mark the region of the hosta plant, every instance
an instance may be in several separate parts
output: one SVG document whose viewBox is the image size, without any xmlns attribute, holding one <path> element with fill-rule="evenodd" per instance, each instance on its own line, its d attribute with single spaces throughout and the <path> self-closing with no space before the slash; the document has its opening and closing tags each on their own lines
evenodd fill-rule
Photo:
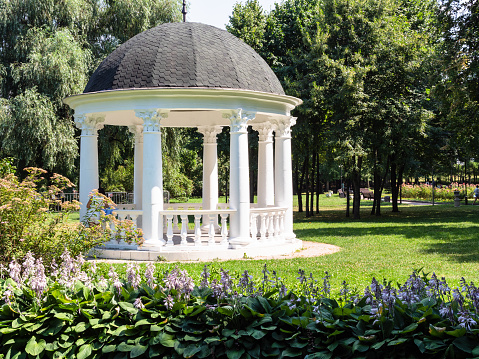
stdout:
<svg viewBox="0 0 479 359">
<path fill-rule="evenodd" d="M 45 274 L 42 261 L 28 254 L 24 262 L 12 262 L 0 283 L 3 304 L 0 309 L 0 353 L 5 358 L 244 358 L 466 358 L 479 355 L 479 329 L 477 323 L 479 291 L 472 283 L 462 282 L 461 288 L 450 289 L 445 280 L 432 275 L 429 279 L 414 272 L 405 284 L 396 286 L 373 279 L 363 293 L 352 293 L 345 282 L 337 295 L 332 297 L 328 274 L 319 282 L 299 270 L 299 287 L 294 291 L 287 290 L 274 272 L 271 276 L 265 266 L 262 279 L 254 279 L 247 272 L 235 279 L 222 269 L 218 276 L 211 276 L 206 267 L 200 282 L 195 284 L 187 272 L 177 268 L 167 273 L 158 273 L 150 263 L 142 274 L 137 264 L 128 264 L 125 278 L 120 278 L 112 266 L 106 278 L 98 274 L 95 263 L 86 263 L 81 256 L 74 259 L 64 252 L 61 265 L 52 267 L 50 277 Z"/>
</svg>

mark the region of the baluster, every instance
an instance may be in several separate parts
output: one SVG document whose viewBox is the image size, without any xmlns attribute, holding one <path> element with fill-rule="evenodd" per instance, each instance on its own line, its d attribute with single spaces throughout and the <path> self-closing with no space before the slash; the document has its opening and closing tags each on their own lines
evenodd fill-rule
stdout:
<svg viewBox="0 0 479 359">
<path fill-rule="evenodd" d="M 274 212 L 270 212 L 269 214 L 268 212 L 268 241 L 269 241 L 273 240 L 274 236 Z"/>
<path fill-rule="evenodd" d="M 228 214 L 226 213 L 221 213 L 221 236 L 222 238 L 221 243 L 222 245 L 226 245 L 227 243 L 227 238 L 228 234 L 227 223 Z"/>
<path fill-rule="evenodd" d="M 214 226 L 216 214 L 209 214 L 209 229 L 208 234 L 209 238 L 208 241 L 208 245 L 213 245 L 215 244 L 215 240 L 214 238 L 215 234 L 215 230 Z"/>
<path fill-rule="evenodd" d="M 173 217 L 174 221 L 173 230 L 175 230 L 180 231 L 178 217 L 178 215 L 174 215 L 174 219 Z"/>
<path fill-rule="evenodd" d="M 138 227 L 137 218 L 138 220 L 138 214 L 133 214 L 130 216 L 132 221 L 136 228 Z"/>
<path fill-rule="evenodd" d="M 256 242 L 257 240 L 257 234 L 258 232 L 257 227 L 257 223 L 258 213 L 251 213 L 250 227 L 251 229 L 251 237 L 252 241 Z"/>
<path fill-rule="evenodd" d="M 174 244 L 172 239 L 173 237 L 173 217 L 177 217 L 172 214 L 168 214 L 166 215 L 167 223 L 167 241 L 166 246 L 173 246 Z"/>
<path fill-rule="evenodd" d="M 187 239 L 186 241 L 187 236 L 188 224 L 188 215 L 186 214 L 182 214 L 181 217 L 181 245 L 187 245 Z"/>
<path fill-rule="evenodd" d="M 195 237 L 194 242 L 195 242 L 195 246 L 197 246 L 201 245 L 201 223 L 200 223 L 202 215 L 200 214 L 196 214 L 194 215 L 195 219 L 194 221 L 195 225 L 194 232 Z"/>
<path fill-rule="evenodd" d="M 261 235 L 260 238 L 261 241 L 265 241 L 266 239 L 266 230 L 267 228 L 266 223 L 266 219 L 267 213 L 261 213 L 261 218 L 260 235 Z"/>
<path fill-rule="evenodd" d="M 274 234 L 275 240 L 279 241 L 280 237 L 280 217 L 280 212 L 275 212 L 274 219 L 275 232 Z"/>
<path fill-rule="evenodd" d="M 284 224 L 285 212 L 283 209 L 280 213 L 280 229 L 281 237 L 284 241 Z"/>
</svg>

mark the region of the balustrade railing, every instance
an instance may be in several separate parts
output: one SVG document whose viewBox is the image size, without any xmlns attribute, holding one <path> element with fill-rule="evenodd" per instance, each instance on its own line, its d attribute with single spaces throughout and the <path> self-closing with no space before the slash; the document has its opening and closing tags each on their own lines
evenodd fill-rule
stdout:
<svg viewBox="0 0 479 359">
<path fill-rule="evenodd" d="M 164 205 L 164 210 L 160 211 L 163 223 L 163 237 L 166 242 L 165 247 L 191 248 L 197 248 L 201 246 L 215 246 L 228 247 L 228 218 L 235 210 L 230 209 L 228 204 L 219 204 L 217 210 L 208 210 L 202 209 L 202 203 L 169 203 Z M 284 220 L 287 208 L 270 206 L 265 208 L 259 208 L 253 204 L 250 210 L 250 233 L 252 241 L 263 244 L 284 242 Z M 138 227 L 138 219 L 144 211 L 135 209 L 133 204 L 119 204 L 114 212 L 118 219 L 122 220 L 129 219 Z"/>
<path fill-rule="evenodd" d="M 164 205 L 164 210 L 159 212 L 163 216 L 164 233 L 166 236 L 166 246 L 169 247 L 176 245 L 185 246 L 212 246 L 216 245 L 223 246 L 227 246 L 228 242 L 228 219 L 231 213 L 236 212 L 228 208 L 228 204 L 219 204 L 217 210 L 204 210 L 201 203 L 170 203 Z"/>
<path fill-rule="evenodd" d="M 253 207 L 250 211 L 250 219 L 251 238 L 253 241 L 268 242 L 280 242 L 284 241 L 284 219 L 287 208 L 279 207 L 269 207 L 263 208 Z"/>
</svg>

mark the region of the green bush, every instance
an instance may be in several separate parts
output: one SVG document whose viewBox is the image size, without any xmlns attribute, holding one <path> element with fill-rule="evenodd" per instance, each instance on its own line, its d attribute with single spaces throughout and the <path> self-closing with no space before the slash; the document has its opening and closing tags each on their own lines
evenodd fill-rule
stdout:
<svg viewBox="0 0 479 359">
<path fill-rule="evenodd" d="M 1 293 L 4 303 L 0 309 L 0 352 L 6 358 L 143 358 L 355 358 L 465 358 L 479 355 L 477 316 L 479 290 L 464 281 L 461 289 L 450 290 L 444 279 L 420 277 L 414 272 L 405 284 L 395 288 L 388 283 L 379 284 L 375 279 L 362 295 L 352 295 L 345 283 L 338 298 L 331 298 L 327 274 L 319 286 L 313 277 L 299 271 L 300 291 L 287 291 L 276 276 L 270 277 L 265 267 L 262 281 L 256 281 L 246 272 L 239 278 L 232 278 L 223 270 L 218 278 L 211 278 L 206 269 L 201 284 L 196 286 L 186 272 L 177 268 L 160 276 L 151 264 L 147 267 L 142 281 L 138 266 L 129 263 L 127 270 L 127 279 L 122 281 L 111 267 L 108 280 L 95 275 L 95 264 L 85 267 L 83 258 L 73 259 L 65 252 L 63 263 L 48 279 L 43 272 L 42 261 L 29 255 L 22 264 L 10 263 L 9 278 L 0 281 Z"/>
<path fill-rule="evenodd" d="M 29 251 L 38 257 L 42 257 L 44 262 L 48 264 L 54 260 L 59 262 L 62 254 L 66 249 L 74 255 L 87 252 L 93 248 L 120 235 L 125 236 L 127 241 L 137 241 L 141 243 L 141 233 L 135 229 L 131 221 L 117 221 L 112 215 L 106 216 L 99 208 L 92 206 L 87 214 L 86 223 L 72 223 L 67 220 L 72 210 L 78 210 L 79 202 L 61 202 L 60 195 L 63 189 L 73 187 L 72 183 L 65 177 L 55 174 L 48 181 L 41 176 L 47 172 L 37 168 L 27 168 L 27 176 L 21 182 L 12 172 L 0 177 L 0 262 L 7 263 L 16 258 L 23 258 Z M 105 225 L 105 221 L 114 221 L 118 232 L 112 233 L 109 225 Z M 63 208 L 60 212 L 54 214 L 51 210 L 59 207 Z"/>
<path fill-rule="evenodd" d="M 476 186 L 475 184 L 463 184 L 453 183 L 449 186 L 434 187 L 434 198 L 437 200 L 451 201 L 455 199 L 454 191 L 459 191 L 459 196 L 462 200 L 466 194 L 465 188 L 467 188 L 467 195 L 472 199 L 472 194 Z M 420 199 L 427 200 L 432 200 L 432 192 L 433 188 L 432 185 L 426 184 L 417 185 L 407 184 L 403 184 L 401 188 L 401 194 L 402 198 Z"/>
</svg>

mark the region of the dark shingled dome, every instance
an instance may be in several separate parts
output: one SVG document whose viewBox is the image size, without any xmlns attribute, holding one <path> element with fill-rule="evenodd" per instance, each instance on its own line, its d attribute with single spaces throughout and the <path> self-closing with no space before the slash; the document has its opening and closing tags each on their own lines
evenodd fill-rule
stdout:
<svg viewBox="0 0 479 359">
<path fill-rule="evenodd" d="M 274 73 L 264 60 L 249 46 L 228 32 L 209 25 L 197 23 L 166 23 L 158 26 L 137 35 L 120 46 L 103 61 L 91 77 L 83 93 L 121 89 L 166 87 L 177 88 L 221 88 L 250 90 L 278 94 L 284 94 L 283 88 Z"/>
</svg>

